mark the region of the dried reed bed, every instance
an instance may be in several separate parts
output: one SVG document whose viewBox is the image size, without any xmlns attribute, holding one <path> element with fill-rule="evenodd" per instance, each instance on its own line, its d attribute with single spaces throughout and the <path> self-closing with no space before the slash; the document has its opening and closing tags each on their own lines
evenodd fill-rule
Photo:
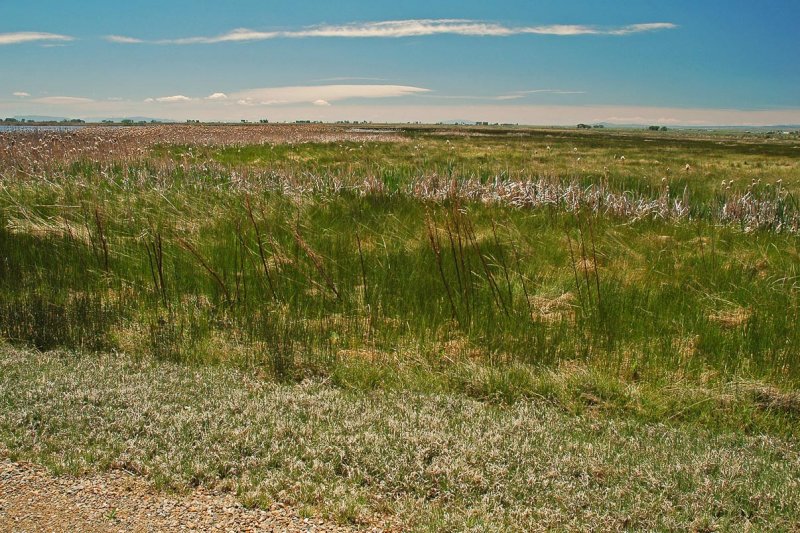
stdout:
<svg viewBox="0 0 800 533">
<path fill-rule="evenodd" d="M 177 173 L 202 180 L 210 178 L 244 192 L 271 191 L 293 196 L 353 193 L 365 196 L 400 196 L 438 203 L 453 201 L 503 204 L 519 208 L 550 208 L 572 213 L 586 210 L 627 220 L 654 219 L 679 222 L 698 219 L 736 226 L 747 232 L 761 230 L 792 233 L 800 233 L 800 211 L 796 198 L 778 179 L 774 184 L 752 183 L 744 189 L 723 184 L 711 198 L 698 196 L 688 184 L 676 191 L 669 188 L 675 177 L 664 176 L 654 194 L 620 189 L 601 177 L 587 185 L 586 180 L 574 175 L 518 173 L 485 179 L 421 170 L 390 187 L 378 167 L 367 173 L 353 171 L 322 174 L 292 165 L 269 168 L 256 164 L 229 165 L 194 154 L 191 147 L 235 147 L 271 144 L 364 142 L 397 142 L 410 140 L 394 130 L 364 129 L 334 125 L 265 124 L 261 125 L 154 125 L 131 127 L 90 126 L 71 131 L 45 132 L 0 132 L 0 180 L 32 179 L 53 182 L 72 179 L 71 164 L 88 164 L 97 175 L 113 181 L 124 175 L 125 184 L 137 187 L 169 186 Z M 187 146 L 187 152 L 180 158 L 152 155 L 154 146 Z"/>
<path fill-rule="evenodd" d="M 149 155 L 149 148 L 155 145 L 236 146 L 278 143 L 340 142 L 345 141 L 374 142 L 400 142 L 405 139 L 391 130 L 384 132 L 372 129 L 366 130 L 345 126 L 314 124 L 268 124 L 226 125 L 161 124 L 129 127 L 113 126 L 89 126 L 67 131 L 26 131 L 0 132 L 0 172 L 10 177 L 15 170 L 24 174 L 44 170 L 52 170 L 57 167 L 84 159 L 89 161 L 127 163 L 138 161 Z"/>
</svg>

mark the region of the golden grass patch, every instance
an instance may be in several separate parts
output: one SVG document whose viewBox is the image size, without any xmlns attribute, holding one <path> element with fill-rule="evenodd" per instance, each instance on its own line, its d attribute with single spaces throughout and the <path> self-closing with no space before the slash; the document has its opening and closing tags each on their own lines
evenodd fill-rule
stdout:
<svg viewBox="0 0 800 533">
<path fill-rule="evenodd" d="M 708 316 L 709 320 L 727 328 L 734 328 L 742 326 L 748 322 L 752 315 L 752 310 L 742 307 L 737 307 L 731 309 L 716 311 Z"/>
</svg>

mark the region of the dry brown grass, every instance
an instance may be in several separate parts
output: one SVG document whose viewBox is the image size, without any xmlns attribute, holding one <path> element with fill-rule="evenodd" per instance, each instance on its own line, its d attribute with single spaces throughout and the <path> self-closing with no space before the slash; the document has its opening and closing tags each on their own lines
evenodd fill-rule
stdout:
<svg viewBox="0 0 800 533">
<path fill-rule="evenodd" d="M 570 291 L 553 298 L 542 296 L 533 296 L 531 299 L 531 305 L 533 310 L 532 317 L 535 320 L 551 323 L 559 322 L 563 320 L 574 322 L 576 305 L 577 301 L 575 295 Z"/>
<path fill-rule="evenodd" d="M 6 225 L 6 229 L 13 234 L 26 234 L 34 237 L 47 238 L 55 237 L 72 239 L 90 247 L 92 239 L 88 227 L 84 225 L 79 225 L 65 218 L 59 218 L 47 220 L 24 210 L 22 210 L 21 216 L 12 216 L 8 218 Z"/>
<path fill-rule="evenodd" d="M 53 131 L 27 132 L 0 132 L 0 170 L 30 172 L 55 164 L 68 164 L 83 159 L 99 162 L 120 161 L 135 161 L 150 156 L 149 148 L 161 144 L 173 144 L 203 146 L 235 146 L 282 143 L 333 142 L 351 141 L 368 142 L 402 142 L 408 140 L 390 129 L 385 132 L 377 130 L 364 131 L 353 127 L 316 124 L 302 125 L 284 124 L 213 125 L 160 124 L 128 127 L 88 126 L 67 132 Z"/>
<path fill-rule="evenodd" d="M 747 323 L 752 315 L 752 310 L 742 307 L 737 307 L 729 309 L 717 311 L 709 315 L 709 320 L 727 328 L 735 328 L 740 327 Z"/>
</svg>

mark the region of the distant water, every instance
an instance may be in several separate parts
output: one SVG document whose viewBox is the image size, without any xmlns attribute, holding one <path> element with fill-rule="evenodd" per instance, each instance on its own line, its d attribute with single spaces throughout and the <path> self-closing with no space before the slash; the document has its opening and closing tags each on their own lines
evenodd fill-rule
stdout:
<svg viewBox="0 0 800 533">
<path fill-rule="evenodd" d="M 74 131 L 84 127 L 83 125 L 7 125 L 0 125 L 0 132 L 31 132 L 35 133 L 40 132 L 65 132 Z"/>
</svg>

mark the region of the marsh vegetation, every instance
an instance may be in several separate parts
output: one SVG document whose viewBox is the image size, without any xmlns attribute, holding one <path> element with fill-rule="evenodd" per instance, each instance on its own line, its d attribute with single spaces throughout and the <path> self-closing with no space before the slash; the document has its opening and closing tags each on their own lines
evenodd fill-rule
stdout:
<svg viewBox="0 0 800 533">
<path fill-rule="evenodd" d="M 798 480 L 797 442 L 800 371 L 800 222 L 796 194 L 800 187 L 800 145 L 794 140 L 727 134 L 467 128 L 350 131 L 342 126 L 162 126 L 109 129 L 89 127 L 70 133 L 0 133 L 0 336 L 13 345 L 81 353 L 75 364 L 88 365 L 93 353 L 108 365 L 110 352 L 153 373 L 152 367 L 196 369 L 210 380 L 231 370 L 287 394 L 300 382 L 302 394 L 377 394 L 381 403 L 410 398 L 424 408 L 455 401 L 457 426 L 467 432 L 467 412 L 499 409 L 514 428 L 523 411 L 539 404 L 550 417 L 602 417 L 602 428 L 667 426 L 729 438 L 735 434 L 766 435 L 786 445 L 788 477 L 770 476 L 764 482 L 783 491 Z M 349 521 L 379 509 L 413 525 L 409 501 L 425 500 L 427 512 L 416 526 L 463 528 L 470 524 L 511 524 L 536 502 L 524 500 L 523 481 L 506 479 L 491 511 L 478 485 L 460 485 L 446 465 L 441 478 L 414 488 L 384 485 L 391 476 L 374 465 L 375 457 L 348 457 L 341 466 L 291 494 L 292 500 Z M 289 480 L 240 481 L 247 468 L 222 475 L 218 464 L 202 464 L 196 483 L 218 483 L 233 476 L 232 486 L 255 503 L 280 496 Z M 748 516 L 708 515 L 709 523 L 740 524 L 745 520 L 789 519 L 791 503 L 756 503 Z M 9 450 L 53 458 L 59 446 L 83 446 L 76 436 L 39 448 L 7 426 L 0 433 Z M 356 475 L 365 488 L 381 485 L 382 504 L 353 488 L 350 512 L 327 503 Z M 59 358 L 6 348 L 6 371 L 20 374 L 20 352 L 51 366 Z M 673 525 L 687 525 L 699 498 L 688 484 Z M 168 486 L 189 483 L 186 469 L 155 471 Z M 6 410 L 23 409 L 7 379 L 3 385 Z M 99 466 L 108 467 L 121 450 L 101 446 Z M 524 463 L 532 452 L 504 427 Z M 453 501 L 466 511 L 461 523 L 444 511 Z M 671 527 L 638 516 L 628 526 Z M 410 474 L 387 458 L 385 466 L 398 476 Z M 586 516 L 582 524 L 622 528 Z M 617 503 L 637 496 L 619 492 Z"/>
</svg>

